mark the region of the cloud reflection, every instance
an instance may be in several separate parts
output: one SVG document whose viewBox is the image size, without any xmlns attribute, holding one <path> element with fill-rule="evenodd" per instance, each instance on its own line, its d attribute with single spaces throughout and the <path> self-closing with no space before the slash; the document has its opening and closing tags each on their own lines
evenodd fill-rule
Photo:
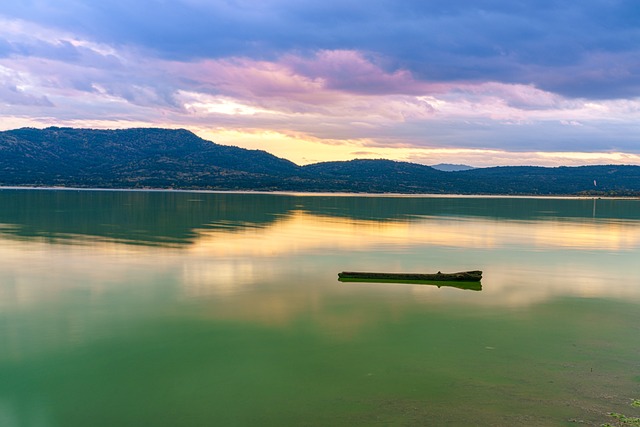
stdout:
<svg viewBox="0 0 640 427">
<path fill-rule="evenodd" d="M 385 221 L 348 218 L 313 214 L 304 210 L 294 210 L 261 227 L 243 226 L 194 230 L 192 243 L 179 247 L 142 247 L 85 238 L 72 245 L 45 241 L 0 239 L 0 310 L 11 311 L 59 304 L 81 291 L 89 304 L 96 304 L 114 293 L 142 299 L 168 288 L 176 290 L 166 295 L 168 305 L 178 294 L 182 300 L 205 301 L 212 298 L 226 300 L 233 309 L 217 312 L 231 318 L 254 318 L 261 322 L 281 324 L 314 307 L 323 306 L 336 297 L 359 298 L 368 289 L 375 294 L 389 292 L 392 300 L 400 295 L 427 304 L 453 303 L 466 305 L 522 307 L 563 296 L 591 298 L 640 298 L 640 289 L 636 285 L 639 271 L 632 269 L 640 246 L 640 222 L 631 221 L 577 219 L 509 220 L 492 218 L 427 216 Z M 483 292 L 476 293 L 427 287 L 339 284 L 335 277 L 343 266 L 372 270 L 395 271 L 454 270 L 467 265 L 485 270 Z"/>
<path fill-rule="evenodd" d="M 425 217 L 409 221 L 388 221 L 358 220 L 314 215 L 303 211 L 294 211 L 268 227 L 260 228 L 242 228 L 232 232 L 216 230 L 202 230 L 189 251 L 195 254 L 207 254 L 217 256 L 237 256 L 266 257 L 330 249 L 355 250 L 364 250 L 381 246 L 395 246 L 406 247 L 426 245 L 461 248 L 479 248 L 492 249 L 516 246 L 528 246 L 538 250 L 569 248 L 575 250 L 632 250 L 640 247 L 640 224 L 634 221 L 571 221 L 567 220 L 525 221 L 512 221 L 458 217 Z"/>
<path fill-rule="evenodd" d="M 575 298 L 615 300 L 621 302 L 640 301 L 637 264 L 640 231 L 637 223 L 582 223 L 551 221 L 540 222 L 429 218 L 412 221 L 368 221 L 314 216 L 300 210 L 264 228 L 200 232 L 193 245 L 180 249 L 161 247 L 131 247 L 124 244 L 99 242 L 76 245 L 0 239 L 0 315 L 7 320 L 0 325 L 0 341 L 7 343 L 0 356 L 16 361 L 69 348 L 81 348 L 100 340 L 127 333 L 133 328 L 166 316 L 218 322 L 234 322 L 278 329 L 293 329 L 302 322 L 341 343 L 377 325 L 392 323 L 421 310 L 457 310 L 471 316 L 495 316 L 506 310 L 531 311 L 560 299 Z M 381 271 L 424 271 L 428 269 L 453 270 L 466 263 L 485 270 L 482 292 L 414 285 L 339 283 L 336 274 L 346 266 Z"/>
</svg>

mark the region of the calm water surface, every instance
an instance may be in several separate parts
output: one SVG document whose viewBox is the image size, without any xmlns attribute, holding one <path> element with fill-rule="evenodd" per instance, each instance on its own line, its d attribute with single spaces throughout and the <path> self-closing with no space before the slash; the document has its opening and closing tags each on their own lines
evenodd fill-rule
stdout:
<svg viewBox="0 0 640 427">
<path fill-rule="evenodd" d="M 159 192 L 19 190 L 0 189 L 0 427 L 283 425 L 550 426 L 601 425 L 610 411 L 635 415 L 629 399 L 640 397 L 640 200 L 316 196 Z M 339 283 L 336 274 L 344 270 L 404 272 L 457 271 L 483 269 L 482 291 L 424 285 Z"/>
</svg>

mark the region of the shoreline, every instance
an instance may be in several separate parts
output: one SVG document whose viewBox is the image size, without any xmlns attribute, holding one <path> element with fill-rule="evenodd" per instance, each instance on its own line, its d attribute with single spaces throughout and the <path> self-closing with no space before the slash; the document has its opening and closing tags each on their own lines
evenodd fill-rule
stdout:
<svg viewBox="0 0 640 427">
<path fill-rule="evenodd" d="M 28 190 L 51 191 L 79 191 L 130 192 L 167 192 L 213 194 L 241 194 L 274 195 L 305 197 L 331 196 L 336 197 L 375 197 L 398 198 L 491 198 L 526 199 L 530 198 L 545 199 L 582 199 L 586 200 L 599 199 L 622 200 L 640 200 L 640 196 L 617 196 L 595 195 L 549 195 L 527 194 L 468 194 L 446 193 L 378 193 L 349 192 L 311 191 L 307 192 L 278 190 L 274 191 L 256 190 L 218 190 L 196 189 L 164 188 L 105 188 L 83 187 L 39 186 L 0 186 L 0 190 Z"/>
</svg>

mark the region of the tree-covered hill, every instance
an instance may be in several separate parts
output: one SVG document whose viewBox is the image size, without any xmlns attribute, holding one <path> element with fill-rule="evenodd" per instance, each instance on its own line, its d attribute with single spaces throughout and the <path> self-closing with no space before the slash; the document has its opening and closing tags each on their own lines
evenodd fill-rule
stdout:
<svg viewBox="0 0 640 427">
<path fill-rule="evenodd" d="M 51 127 L 44 130 L 25 128 L 0 133 L 0 184 L 5 185 L 50 185 L 92 187 L 175 187 L 198 188 L 242 185 L 250 179 L 263 183 L 298 174 L 298 165 L 263 151 L 220 145 L 204 140 L 185 130 L 150 129 L 94 130 Z"/>
<path fill-rule="evenodd" d="M 116 130 L 98 130 L 51 127 L 44 129 L 25 128 L 0 132 L 0 186 L 51 186 L 107 188 L 170 188 L 227 190 L 401 193 L 547 195 L 640 195 L 640 166 L 622 166 L 616 165 L 548 168 L 542 167 L 497 167 L 445 172 L 431 167 L 412 163 L 387 160 L 358 160 L 320 163 L 301 166 L 263 151 L 220 145 L 200 138 L 189 131 L 148 128 Z"/>
<path fill-rule="evenodd" d="M 550 195 L 559 194 L 630 195 L 640 192 L 640 166 L 612 165 L 597 166 L 561 167 L 552 168 L 540 167 L 503 167 L 483 168 L 458 172 L 452 175 L 454 186 L 465 186 L 473 182 L 473 188 L 479 193 L 496 193 L 496 188 L 500 194 L 531 194 Z"/>
</svg>

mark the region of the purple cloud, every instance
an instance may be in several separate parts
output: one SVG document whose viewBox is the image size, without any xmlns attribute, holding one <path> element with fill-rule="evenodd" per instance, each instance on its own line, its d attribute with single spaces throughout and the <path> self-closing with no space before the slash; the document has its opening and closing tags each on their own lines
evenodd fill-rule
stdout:
<svg viewBox="0 0 640 427">
<path fill-rule="evenodd" d="M 45 96 L 38 96 L 31 94 L 19 89 L 16 85 L 6 84 L 0 84 L 0 103 L 10 106 L 17 106 L 15 105 L 26 106 L 53 107 L 53 105 L 49 99 Z"/>
<path fill-rule="evenodd" d="M 497 81 L 507 83 L 532 84 L 539 88 L 572 97 L 622 98 L 640 95 L 637 60 L 640 43 L 639 10 L 633 1 L 616 1 L 586 0 L 578 3 L 545 1 L 537 2 L 514 2 L 489 0 L 407 1 L 400 3 L 390 0 L 371 2 L 325 0 L 300 3 L 280 0 L 266 0 L 261 2 L 180 0 L 159 2 L 154 0 L 105 0 L 100 2 L 71 0 L 50 0 L 34 4 L 9 2 L 0 5 L 0 13 L 68 30 L 99 42 L 117 46 L 133 46 L 165 59 L 188 61 L 210 58 L 243 57 L 270 61 L 288 54 L 314 55 L 319 51 L 353 51 L 368 52 L 381 58 L 390 74 L 408 72 L 423 81 Z M 615 63 L 598 61 L 604 56 L 615 57 Z M 570 73 L 574 76 L 571 80 L 561 78 Z M 572 73 L 578 67 L 583 73 Z"/>
</svg>

